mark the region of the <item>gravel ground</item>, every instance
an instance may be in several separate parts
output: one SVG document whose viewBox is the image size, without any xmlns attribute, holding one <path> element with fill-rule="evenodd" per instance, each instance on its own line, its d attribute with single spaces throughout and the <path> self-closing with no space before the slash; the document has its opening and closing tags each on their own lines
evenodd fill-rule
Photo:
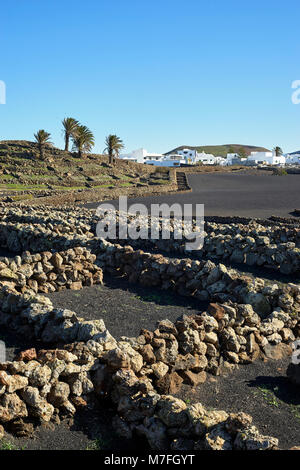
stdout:
<svg viewBox="0 0 300 470">
<path fill-rule="evenodd" d="M 175 203 L 184 204 L 204 204 L 205 208 L 205 215 L 210 216 L 234 216 L 255 217 L 265 219 L 274 215 L 284 217 L 290 217 L 294 210 L 300 207 L 300 175 L 291 175 L 275 176 L 271 174 L 264 174 L 258 175 L 248 174 L 246 171 L 242 173 L 219 173 L 197 174 L 187 174 L 189 184 L 192 188 L 192 192 L 186 193 L 178 193 L 142 198 L 143 197 L 129 199 L 130 204 L 135 203 L 144 203 L 149 210 L 152 204 L 157 204 L 166 203 L 171 204 Z M 85 204 L 85 207 L 96 208 L 98 203 Z M 105 201 L 111 202 L 117 207 L 119 201 Z"/>
<path fill-rule="evenodd" d="M 290 383 L 286 376 L 286 370 L 290 359 L 286 358 L 278 361 L 270 360 L 264 363 L 261 359 L 250 365 L 242 365 L 226 377 L 222 376 L 217 377 L 207 376 L 210 378 L 205 383 L 194 389 L 185 385 L 177 396 L 188 402 L 200 402 L 209 409 L 220 409 L 230 412 L 243 411 L 253 416 L 253 422 L 264 435 L 269 435 L 279 438 L 279 448 L 286 449 L 300 445 L 300 400 L 299 387 Z"/>
<path fill-rule="evenodd" d="M 174 321 L 183 314 L 188 314 L 199 313 L 207 307 L 207 303 L 192 299 L 181 297 L 171 292 L 164 291 L 158 288 L 147 288 L 131 284 L 126 280 L 122 278 L 114 278 L 106 275 L 103 286 L 98 286 L 86 287 L 79 291 L 66 290 L 48 295 L 55 307 L 60 308 L 67 308 L 73 310 L 80 316 L 88 320 L 102 318 L 111 334 L 117 339 L 123 336 L 135 336 L 139 335 L 141 328 L 154 329 L 158 321 L 168 318 L 172 321 Z"/>
<path fill-rule="evenodd" d="M 6 433 L 5 437 L 0 445 L 4 449 L 9 445 L 12 450 L 109 450 L 134 452 L 137 447 L 142 450 L 147 450 L 148 446 L 144 439 L 124 440 L 116 436 L 111 424 L 112 418 L 115 414 L 111 407 L 110 403 L 99 403 L 98 409 L 77 411 L 74 420 L 66 420 L 57 425 L 50 423 L 38 426 L 35 430 L 34 435 L 30 438 L 16 438 L 11 435 Z"/>
</svg>

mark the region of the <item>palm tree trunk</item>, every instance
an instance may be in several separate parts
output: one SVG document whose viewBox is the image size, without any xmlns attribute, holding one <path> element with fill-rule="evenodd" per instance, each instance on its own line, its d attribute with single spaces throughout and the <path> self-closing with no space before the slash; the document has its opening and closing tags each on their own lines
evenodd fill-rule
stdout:
<svg viewBox="0 0 300 470">
<path fill-rule="evenodd" d="M 65 136 L 65 151 L 67 151 L 68 153 L 69 149 L 69 134 L 66 133 Z"/>
<path fill-rule="evenodd" d="M 43 145 L 41 145 L 39 146 L 40 154 L 40 159 L 43 160 L 44 160 L 44 150 Z"/>
</svg>

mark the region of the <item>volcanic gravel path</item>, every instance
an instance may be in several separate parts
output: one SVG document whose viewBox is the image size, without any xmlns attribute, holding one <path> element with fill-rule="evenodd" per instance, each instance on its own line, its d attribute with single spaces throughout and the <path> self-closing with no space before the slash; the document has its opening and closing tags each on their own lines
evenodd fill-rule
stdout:
<svg viewBox="0 0 300 470">
<path fill-rule="evenodd" d="M 187 174 L 188 181 L 193 191 L 186 193 L 176 193 L 158 196 L 129 199 L 130 204 L 137 203 L 144 203 L 150 212 L 151 204 L 169 203 L 190 204 L 205 204 L 205 216 L 240 216 L 266 219 L 272 216 L 290 217 L 294 210 L 300 207 L 300 175 L 287 175 L 277 176 L 270 174 L 255 175 L 244 173 L 225 173 Z M 84 207 L 96 209 L 99 203 L 87 203 Z M 118 209 L 118 201 L 105 201 L 114 204 Z"/>
</svg>

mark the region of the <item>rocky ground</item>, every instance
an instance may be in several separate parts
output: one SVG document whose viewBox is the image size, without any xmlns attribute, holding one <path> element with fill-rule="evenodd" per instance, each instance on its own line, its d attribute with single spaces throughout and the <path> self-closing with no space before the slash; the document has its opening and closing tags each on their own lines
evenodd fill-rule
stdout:
<svg viewBox="0 0 300 470">
<path fill-rule="evenodd" d="M 47 146 L 44 161 L 40 160 L 37 146 L 34 142 L 22 141 L 0 141 L 0 199 L 7 201 L 24 201 L 31 204 L 40 204 L 42 200 L 48 203 L 57 204 L 94 201 L 98 199 L 102 200 L 112 197 L 117 197 L 121 194 L 127 194 L 132 196 L 176 190 L 169 176 L 169 172 L 148 166 L 120 160 L 115 165 L 109 164 L 108 156 L 91 154 L 79 159 L 75 153 L 63 151 L 52 146 Z"/>
</svg>

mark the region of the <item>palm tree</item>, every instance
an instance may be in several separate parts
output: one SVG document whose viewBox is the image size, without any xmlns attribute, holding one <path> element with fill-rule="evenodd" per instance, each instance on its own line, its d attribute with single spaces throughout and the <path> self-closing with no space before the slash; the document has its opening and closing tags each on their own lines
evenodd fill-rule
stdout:
<svg viewBox="0 0 300 470">
<path fill-rule="evenodd" d="M 273 148 L 273 152 L 274 151 L 276 156 L 281 156 L 283 153 L 282 149 L 280 148 L 282 147 L 277 146 Z"/>
<path fill-rule="evenodd" d="M 64 119 L 63 120 L 62 122 L 64 135 L 65 143 L 65 151 L 69 152 L 69 141 L 72 136 L 78 127 L 79 126 L 79 122 L 76 119 L 69 117 Z"/>
<path fill-rule="evenodd" d="M 123 142 L 118 136 L 114 135 L 110 135 L 108 136 L 107 136 L 105 141 L 106 145 L 106 148 L 104 149 L 104 153 L 108 153 L 109 157 L 109 162 L 110 164 L 114 163 L 114 157 L 118 157 L 119 156 L 120 150 L 124 148 Z"/>
<path fill-rule="evenodd" d="M 85 126 L 84 125 L 81 125 L 77 126 L 76 131 L 72 134 L 73 146 L 75 150 L 77 150 L 79 159 L 80 158 L 82 158 L 85 152 L 89 152 L 94 145 L 94 136 L 92 132 Z"/>
<path fill-rule="evenodd" d="M 44 130 L 40 130 L 35 134 L 34 135 L 35 139 L 38 145 L 39 150 L 40 154 L 40 159 L 43 160 L 44 158 L 44 149 L 46 145 L 46 144 L 50 144 L 50 136 L 52 135 Z"/>
</svg>

